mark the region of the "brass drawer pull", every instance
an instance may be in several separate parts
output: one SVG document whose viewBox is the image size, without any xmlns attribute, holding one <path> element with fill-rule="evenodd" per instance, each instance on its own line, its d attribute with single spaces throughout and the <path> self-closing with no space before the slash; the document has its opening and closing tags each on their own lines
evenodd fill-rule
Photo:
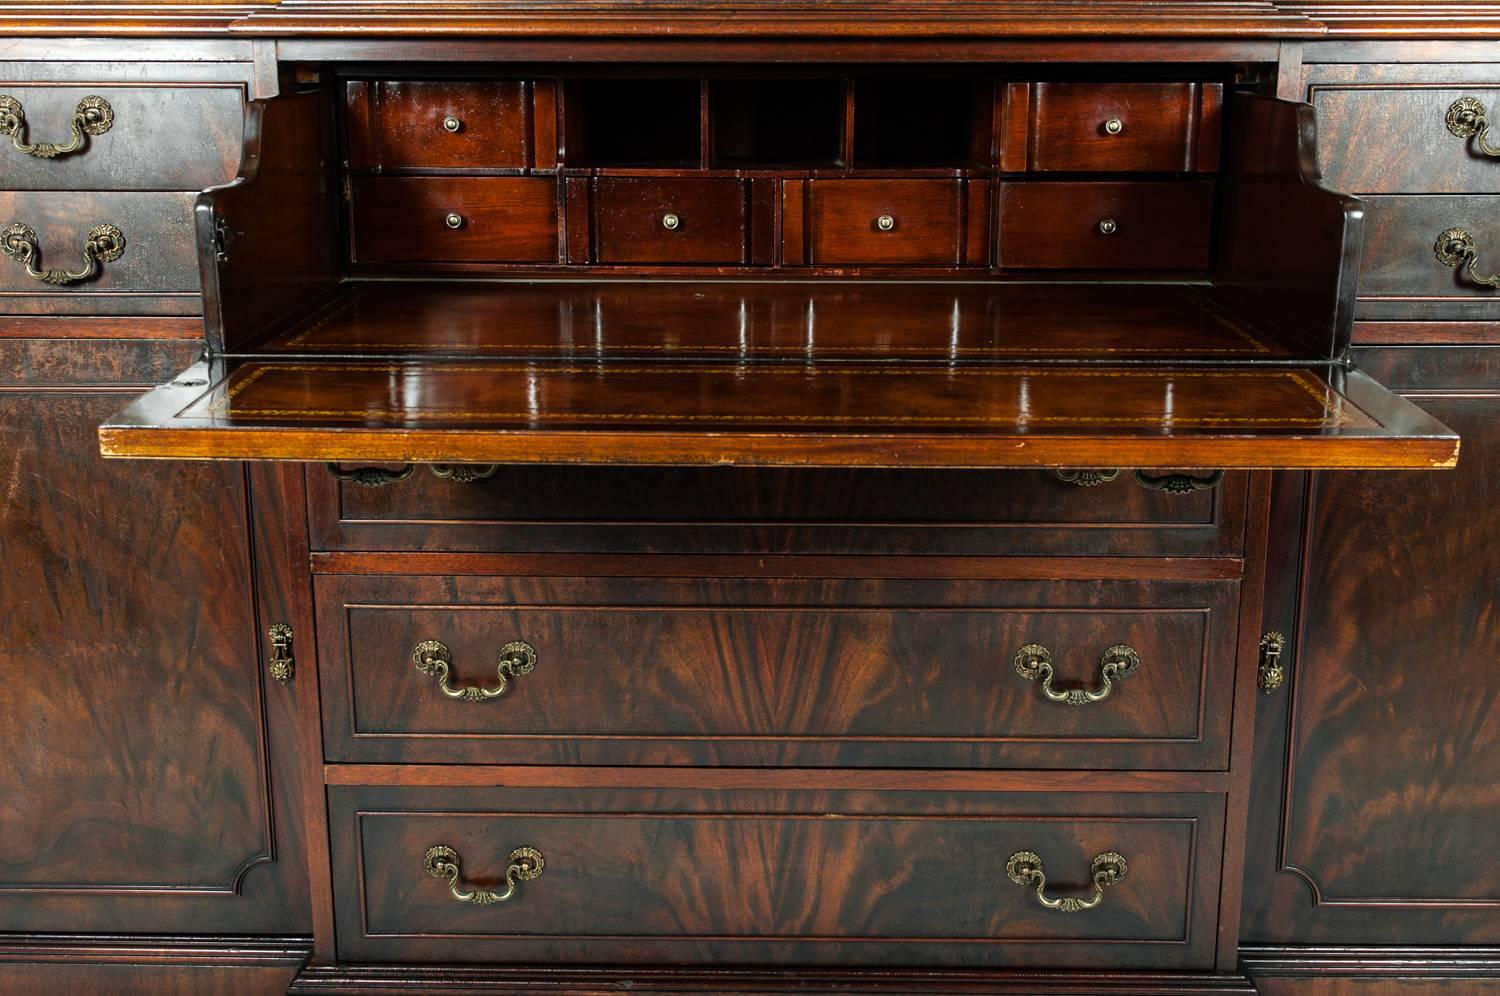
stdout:
<svg viewBox="0 0 1500 996">
<path fill-rule="evenodd" d="M 1470 280 L 1478 285 L 1486 287 L 1500 287 L 1500 275 L 1483 274 L 1477 271 L 1476 266 L 1478 254 L 1474 237 L 1468 230 L 1456 226 L 1441 233 L 1434 245 L 1434 251 L 1437 258 L 1444 265 L 1466 271 Z"/>
<path fill-rule="evenodd" d="M 1110 118 L 1103 123 L 1103 131 L 1108 135 L 1113 136 L 1117 136 L 1123 133 L 1124 129 L 1124 124 L 1122 120 L 1118 118 Z"/>
<path fill-rule="evenodd" d="M 893 215 L 885 214 L 879 216 L 876 220 L 876 228 L 882 232 L 889 232 L 894 230 L 896 226 L 896 220 Z"/>
<path fill-rule="evenodd" d="M 1060 481 L 1084 488 L 1092 487 L 1115 481 L 1120 476 L 1120 469 L 1060 469 L 1055 471 L 1055 475 Z"/>
<path fill-rule="evenodd" d="M 408 479 L 415 472 L 415 466 L 410 464 L 394 471 L 378 467 L 359 467 L 346 470 L 336 463 L 328 463 L 327 470 L 336 479 L 371 488 L 381 487 Z M 435 477 L 459 483 L 471 483 L 489 478 L 499 469 L 497 464 L 428 464 L 428 471 Z"/>
<path fill-rule="evenodd" d="M 82 251 L 84 262 L 83 268 L 76 271 L 61 269 L 41 269 L 37 264 L 41 257 L 41 248 L 35 231 L 27 225 L 18 222 L 11 224 L 0 233 L 0 252 L 24 265 L 28 276 L 43 283 L 60 286 L 89 280 L 98 275 L 100 264 L 117 260 L 124 254 L 126 242 L 122 230 L 111 224 L 97 224 L 89 232 Z"/>
<path fill-rule="evenodd" d="M 1007 874 L 1015 884 L 1032 889 L 1037 902 L 1046 909 L 1068 913 L 1090 910 L 1102 904 L 1105 887 L 1115 884 L 1126 877 L 1128 866 L 1125 858 L 1117 852 L 1105 852 L 1095 856 L 1090 867 L 1090 877 L 1093 887 L 1093 895 L 1086 899 L 1071 897 L 1052 898 L 1044 894 L 1047 882 L 1041 858 L 1033 851 L 1018 851 L 1011 855 L 1007 863 Z"/>
<path fill-rule="evenodd" d="M 516 894 L 519 882 L 535 880 L 540 877 L 545 867 L 545 859 L 537 849 L 529 846 L 518 847 L 510 852 L 505 876 L 506 886 L 503 892 L 481 889 L 466 891 L 459 887 L 460 859 L 455 850 L 448 846 L 439 844 L 429 848 L 424 857 L 424 868 L 433 877 L 447 880 L 452 897 L 459 902 L 483 906 L 508 901 Z"/>
<path fill-rule="evenodd" d="M 669 212 L 664 214 L 661 218 L 661 225 L 664 230 L 671 231 L 677 231 L 682 225 L 681 219 L 678 214 Z"/>
<path fill-rule="evenodd" d="M 1225 476 L 1224 471 L 1219 470 L 1200 477 L 1184 474 L 1149 475 L 1141 471 L 1135 471 L 1134 476 L 1138 485 L 1146 489 L 1181 495 L 1201 491 L 1211 490 L 1221 484 Z"/>
<path fill-rule="evenodd" d="M 1463 97 L 1453 103 L 1446 113 L 1445 122 L 1448 129 L 1454 136 L 1467 140 L 1474 137 L 1474 144 L 1485 156 L 1500 157 L 1500 147 L 1491 143 L 1489 137 L 1491 128 L 1487 112 L 1482 102 L 1472 97 Z"/>
<path fill-rule="evenodd" d="M 77 152 L 83 148 L 86 136 L 99 136 L 110 130 L 114 119 L 114 113 L 109 103 L 101 97 L 91 95 L 84 98 L 77 104 L 70 122 L 71 138 L 66 144 L 46 143 L 27 144 L 22 137 L 26 129 L 24 108 L 20 101 L 8 95 L 0 95 L 0 135 L 9 136 L 18 151 L 37 158 L 49 159 Z"/>
<path fill-rule="evenodd" d="M 456 688 L 449 684 L 452 657 L 449 648 L 440 641 L 428 640 L 415 645 L 412 656 L 413 662 L 419 671 L 436 678 L 441 692 L 447 697 L 474 702 L 491 700 L 503 696 L 508 689 L 510 679 L 530 673 L 535 669 L 537 658 L 535 648 L 523 641 L 514 641 L 503 646 L 497 664 L 498 686 L 492 689 L 475 686 Z"/>
<path fill-rule="evenodd" d="M 1100 686 L 1097 690 L 1085 688 L 1055 689 L 1052 685 L 1054 674 L 1051 651 L 1038 644 L 1027 644 L 1018 651 L 1014 660 L 1015 669 L 1020 676 L 1028 680 L 1041 680 L 1041 690 L 1048 700 L 1069 705 L 1085 705 L 1102 701 L 1112 694 L 1115 683 L 1137 672 L 1141 662 L 1138 652 L 1128 645 L 1120 644 L 1109 647 L 1102 656 L 1100 670 Z"/>
</svg>

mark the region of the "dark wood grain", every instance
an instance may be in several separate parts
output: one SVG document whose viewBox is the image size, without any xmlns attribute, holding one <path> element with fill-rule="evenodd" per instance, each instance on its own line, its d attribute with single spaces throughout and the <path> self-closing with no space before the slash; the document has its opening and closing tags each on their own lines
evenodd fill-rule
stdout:
<svg viewBox="0 0 1500 996">
<path fill-rule="evenodd" d="M 115 116 L 109 131 L 89 138 L 82 151 L 52 160 L 31 158 L 9 148 L 0 150 L 7 190 L 134 190 L 189 191 L 221 183 L 233 176 L 239 161 L 244 87 L 220 85 L 76 86 L 0 81 L 0 92 L 23 103 L 29 142 L 67 142 L 76 105 L 88 95 L 107 100 Z"/>
<path fill-rule="evenodd" d="M 106 455 L 240 459 L 622 464 L 983 468 L 1133 466 L 1138 467 L 1449 467 L 1457 458 L 1457 440 L 1450 431 L 1360 374 L 1339 375 L 1339 390 L 1306 369 L 951 368 L 785 367 L 745 364 L 614 364 L 545 366 L 516 363 L 286 362 L 248 361 L 228 371 L 201 364 L 131 406 L 99 429 Z"/>
<path fill-rule="evenodd" d="M 8 930 L 236 930 L 248 932 L 308 929 L 307 895 L 296 806 L 272 801 L 296 773 L 284 732 L 274 708 L 268 717 L 253 609 L 246 485 L 237 464 L 107 464 L 98 458 L 94 426 L 159 369 L 188 359 L 187 344 L 91 343 L 100 361 L 91 367 L 70 363 L 71 344 L 54 340 L 18 354 L 0 389 L 0 481 L 5 481 L 0 513 L 0 603 L 6 607 L 0 713 L 8 760 L 0 776 L 0 820 L 6 828 L 0 853 L 0 926 Z"/>
<path fill-rule="evenodd" d="M 1431 196 L 1375 196 L 1363 198 L 1367 208 L 1365 247 L 1359 285 L 1359 313 L 1362 318 L 1493 320 L 1500 317 L 1500 291 L 1475 283 L 1466 272 L 1447 266 L 1437 259 L 1434 246 L 1440 234 L 1457 226 L 1472 233 L 1478 252 L 1476 268 L 1481 274 L 1493 273 L 1500 264 L 1500 224 L 1496 220 L 1500 196 L 1435 195 Z"/>
<path fill-rule="evenodd" d="M 1211 182 L 1131 182 L 1002 182 L 998 186 L 1000 240 L 999 265 L 1004 268 L 1024 269 L 1203 270 L 1209 264 L 1215 189 Z"/>
<path fill-rule="evenodd" d="M 591 194 L 593 234 L 597 262 L 609 264 L 703 263 L 740 263 L 746 261 L 749 231 L 748 188 L 744 181 L 727 178 L 703 179 L 601 178 L 594 180 Z M 663 219 L 670 215 L 678 220 L 676 228 L 666 228 Z"/>
<path fill-rule="evenodd" d="M 1496 392 L 1461 384 L 1457 370 L 1436 365 L 1406 374 L 1412 397 L 1458 427 L 1470 449 L 1458 472 L 1419 488 L 1404 475 L 1337 474 L 1316 477 L 1306 499 L 1307 539 L 1303 552 L 1299 631 L 1293 634 L 1289 718 L 1290 749 L 1282 782 L 1263 785 L 1262 792 L 1282 793 L 1282 830 L 1262 824 L 1260 858 L 1249 881 L 1247 938 L 1270 941 L 1441 943 L 1495 943 L 1500 886 L 1493 864 L 1481 858 L 1500 806 L 1490 768 L 1500 737 L 1492 702 L 1496 690 L 1486 663 L 1500 648 L 1486 614 L 1496 599 L 1498 566 L 1488 536 L 1496 528 L 1494 472 Z M 1430 681 L 1405 664 L 1433 652 L 1443 655 L 1442 679 Z M 1396 368 L 1403 350 L 1380 351 Z"/>
<path fill-rule="evenodd" d="M 954 181 L 932 180 L 833 180 L 810 180 L 807 185 L 808 262 L 816 264 L 868 263 L 956 265 L 959 261 L 962 202 L 960 185 Z M 882 231 L 876 223 L 881 216 L 893 218 L 893 228 Z"/>
<path fill-rule="evenodd" d="M 1228 763 L 1226 705 L 1231 697 L 1236 591 L 1235 584 L 1004 585 L 950 582 L 663 581 L 575 578 L 531 582 L 465 578 L 322 578 L 317 582 L 328 757 L 341 761 L 645 763 L 1214 768 Z M 1114 686 L 1108 699 L 1083 708 L 1049 701 L 1013 668 L 1014 654 L 1035 642 L 1053 651 L 1058 687 L 1100 689 L 1100 658 L 1111 645 L 1128 644 L 1140 654 L 1141 668 Z M 510 682 L 503 698 L 475 704 L 448 699 L 411 661 L 414 646 L 429 638 L 441 640 L 453 653 L 452 685 L 495 687 L 499 647 L 523 639 L 537 650 L 537 669 Z"/>
<path fill-rule="evenodd" d="M 128 995 L 149 993 L 158 996 L 282 996 L 310 953 L 304 940 L 296 938 L 195 937 L 24 934 L 0 936 L 0 988 L 10 996 L 51 996 L 59 991 Z"/>
<path fill-rule="evenodd" d="M 1062 481 L 1050 472 L 968 472 L 601 468 L 509 466 L 478 482 L 458 483 L 418 473 L 399 485 L 376 490 L 342 483 L 316 470 L 307 478 L 313 543 L 320 549 L 704 552 L 1007 554 L 1201 556 L 1238 554 L 1244 530 L 1244 475 L 1232 474 L 1215 490 L 1177 496 L 1138 487 L 1128 472 L 1111 482 L 1084 489 Z"/>
<path fill-rule="evenodd" d="M 98 275 L 87 281 L 56 287 L 31 278 L 20 261 L 0 256 L 0 307 L 7 311 L 114 314 L 116 295 L 196 294 L 200 290 L 197 253 L 192 215 L 193 195 L 184 193 L 19 191 L 0 190 L 0 218 L 4 226 L 17 221 L 34 229 L 41 252 L 37 265 L 42 269 L 61 268 L 79 272 L 84 266 L 83 248 L 91 228 L 102 223 L 114 224 L 123 231 L 126 243 L 124 254 L 117 260 L 100 264 Z"/>
<path fill-rule="evenodd" d="M 1219 881 L 1217 838 L 1222 828 L 1222 799 L 1215 796 L 1107 796 L 723 791 L 719 792 L 387 789 L 331 788 L 336 891 L 362 901 L 339 906 L 340 951 L 358 959 L 428 961 L 559 960 L 582 965 L 605 958 L 634 963 L 664 956 L 686 964 L 750 958 L 775 963 L 966 965 L 1046 964 L 1202 967 L 1212 961 L 1211 902 Z M 1042 852 L 1057 890 L 1076 895 L 1093 855 L 1111 849 L 1140 856 L 1098 909 L 1072 917 L 1045 911 L 1003 872 L 1009 853 L 1022 848 Z M 438 842 L 457 849 L 473 883 L 493 883 L 496 865 L 512 847 L 528 844 L 542 850 L 548 866 L 512 903 L 483 909 L 458 903 L 422 869 L 422 853 Z"/>
<path fill-rule="evenodd" d="M 530 130 L 528 126 L 529 84 L 513 80 L 474 81 L 370 80 L 348 80 L 344 87 L 346 135 L 350 169 L 359 170 L 396 168 L 449 169 L 523 169 L 533 164 Z M 443 124 L 450 115 L 460 121 L 457 131 L 449 131 Z"/>
<path fill-rule="evenodd" d="M 545 177 L 363 177 L 353 182 L 351 195 L 352 261 L 415 263 L 465 261 L 496 262 L 548 262 L 558 258 L 557 180 Z M 450 213 L 461 217 L 457 229 L 446 223 Z"/>
<path fill-rule="evenodd" d="M 1006 102 L 1009 113 L 1021 117 L 1006 127 L 1002 159 L 1007 169 L 1028 169 L 1045 172 L 1213 172 L 1218 168 L 1223 84 L 1213 83 L 1082 83 L 1046 82 L 1033 84 L 1010 84 Z M 1113 134 L 1104 128 L 1107 121 L 1118 120 L 1123 129 Z"/>
</svg>

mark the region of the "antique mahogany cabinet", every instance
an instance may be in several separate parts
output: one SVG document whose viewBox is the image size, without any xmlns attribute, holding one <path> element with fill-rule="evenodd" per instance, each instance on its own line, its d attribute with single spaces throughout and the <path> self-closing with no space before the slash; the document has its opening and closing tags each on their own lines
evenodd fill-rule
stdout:
<svg viewBox="0 0 1500 996">
<path fill-rule="evenodd" d="M 1500 3 L 1249 0 L 270 0 L 258 3 L 7 3 L 0 17 L 0 993 L 661 992 L 1461 994 L 1500 985 L 1500 185 Z"/>
</svg>

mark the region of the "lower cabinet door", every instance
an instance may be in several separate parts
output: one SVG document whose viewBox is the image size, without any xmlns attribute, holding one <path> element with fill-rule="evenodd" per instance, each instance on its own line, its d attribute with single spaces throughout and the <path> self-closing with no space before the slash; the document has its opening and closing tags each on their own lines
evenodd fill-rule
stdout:
<svg viewBox="0 0 1500 996">
<path fill-rule="evenodd" d="M 1221 859 L 1223 796 L 1205 795 L 864 791 L 563 787 L 576 778 L 560 771 L 556 787 L 329 787 L 339 958 L 377 961 L 623 963 L 637 962 L 975 966 L 991 965 L 1204 968 L 1212 966 Z"/>
</svg>

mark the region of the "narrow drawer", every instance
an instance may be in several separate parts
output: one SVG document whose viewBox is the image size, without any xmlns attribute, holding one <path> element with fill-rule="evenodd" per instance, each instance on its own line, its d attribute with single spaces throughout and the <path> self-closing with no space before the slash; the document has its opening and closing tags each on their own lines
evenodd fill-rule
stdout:
<svg viewBox="0 0 1500 996">
<path fill-rule="evenodd" d="M 1230 474 L 1215 488 L 1178 494 L 1141 487 L 1128 471 L 1085 488 L 1062 480 L 1051 471 L 951 472 L 908 470 L 823 470 L 712 468 L 598 468 L 509 466 L 480 468 L 474 481 L 440 477 L 422 468 L 402 480 L 378 489 L 340 481 L 320 467 L 309 468 L 308 485 L 312 539 L 318 549 L 554 552 L 807 553 L 918 553 L 967 555 L 1158 556 L 1237 556 L 1243 549 L 1246 475 Z"/>
<path fill-rule="evenodd" d="M 699 581 L 641 577 L 476 577 L 320 576 L 316 581 L 328 758 L 361 762 L 805 765 L 1205 769 L 1226 764 L 1238 585 L 1235 581 L 1063 582 L 1048 581 L 732 578 L 732 564 L 703 566 Z"/>
<path fill-rule="evenodd" d="M 627 775 L 614 788 L 537 788 L 535 771 L 508 788 L 329 787 L 331 839 L 339 957 L 371 961 L 724 964 L 742 962 L 796 964 L 1206 968 L 1212 964 L 1222 858 L 1223 800 L 1219 795 L 1093 794 L 633 788 Z M 1026 871 L 1039 865 L 1046 876 L 1045 898 L 1098 904 L 1073 911 L 1044 908 Z M 462 902 L 453 893 L 505 893 L 511 866 L 516 889 L 501 902 Z M 1111 881 L 1094 889 L 1092 873 Z"/>
<path fill-rule="evenodd" d="M 524 168 L 532 165 L 528 119 L 529 87 L 521 81 L 386 81 L 350 80 L 344 85 L 350 167 L 354 169 L 391 168 Z"/>
<path fill-rule="evenodd" d="M 1000 267 L 1024 269 L 1069 269 L 1202 270 L 1209 264 L 1214 185 L 1207 181 L 1171 181 L 1167 182 L 1010 182 L 999 184 Z"/>
<path fill-rule="evenodd" d="M 1477 152 L 1477 137 L 1456 136 L 1448 127 L 1449 112 L 1458 101 L 1475 100 L 1493 120 L 1500 111 L 1500 88 L 1356 85 L 1312 86 L 1309 99 L 1317 111 L 1319 159 L 1325 182 L 1339 190 L 1357 194 L 1403 193 L 1420 194 L 1500 193 L 1500 162 Z"/>
<path fill-rule="evenodd" d="M 354 180 L 351 195 L 353 257 L 356 262 L 485 262 L 538 263 L 558 261 L 557 180 L 544 177 L 367 177 Z"/>
<path fill-rule="evenodd" d="M 227 181 L 237 173 L 242 149 L 244 89 L 239 86 L 115 86 L 31 84 L 0 81 L 0 95 L 19 102 L 24 120 L 21 141 L 31 144 L 69 144 L 73 134 L 73 121 L 82 104 L 92 123 L 80 149 L 54 158 L 37 158 L 18 151 L 11 136 L 0 136 L 0 184 L 11 190 L 197 190 Z M 107 119 L 108 130 L 91 134 Z"/>
<path fill-rule="evenodd" d="M 1462 228 L 1471 235 L 1478 256 L 1474 267 L 1482 274 L 1494 274 L 1500 267 L 1500 196 L 1429 195 L 1425 196 L 1372 196 L 1364 198 L 1366 210 L 1364 247 L 1359 285 L 1359 313 L 1361 317 L 1428 320 L 1453 318 L 1480 320 L 1500 318 L 1500 291 L 1476 283 L 1466 269 L 1447 266 L 1438 257 L 1435 246 L 1440 235 L 1452 228 Z"/>
<path fill-rule="evenodd" d="M 55 285 L 29 276 L 22 260 L 0 255 L 0 310 L 11 310 L 8 305 L 30 299 L 50 301 L 52 305 L 43 309 L 65 313 L 71 310 L 96 311 L 110 307 L 102 302 L 118 295 L 147 295 L 198 294 L 200 285 L 196 240 L 192 217 L 195 194 L 130 192 L 118 193 L 24 192 L 0 191 L 0 227 L 23 224 L 35 234 L 35 266 L 42 270 L 63 269 L 77 273 L 86 270 L 84 249 L 95 226 L 105 224 L 115 226 L 123 238 L 123 251 L 116 259 L 103 258 L 92 278 Z"/>
<path fill-rule="evenodd" d="M 1222 85 L 1215 83 L 1056 83 L 1014 84 L 1007 86 L 1002 164 L 1007 171 L 1078 172 L 1213 172 L 1218 168 Z"/>
<path fill-rule="evenodd" d="M 958 265 L 963 230 L 962 189 L 959 180 L 850 180 L 834 179 L 807 181 L 807 203 L 808 263 L 816 265 L 862 264 Z"/>
<path fill-rule="evenodd" d="M 735 265 L 745 260 L 747 241 L 747 189 L 745 181 L 729 178 L 671 179 L 639 178 L 601 178 L 593 181 L 592 198 L 596 262 L 611 264 L 718 263 Z"/>
</svg>

